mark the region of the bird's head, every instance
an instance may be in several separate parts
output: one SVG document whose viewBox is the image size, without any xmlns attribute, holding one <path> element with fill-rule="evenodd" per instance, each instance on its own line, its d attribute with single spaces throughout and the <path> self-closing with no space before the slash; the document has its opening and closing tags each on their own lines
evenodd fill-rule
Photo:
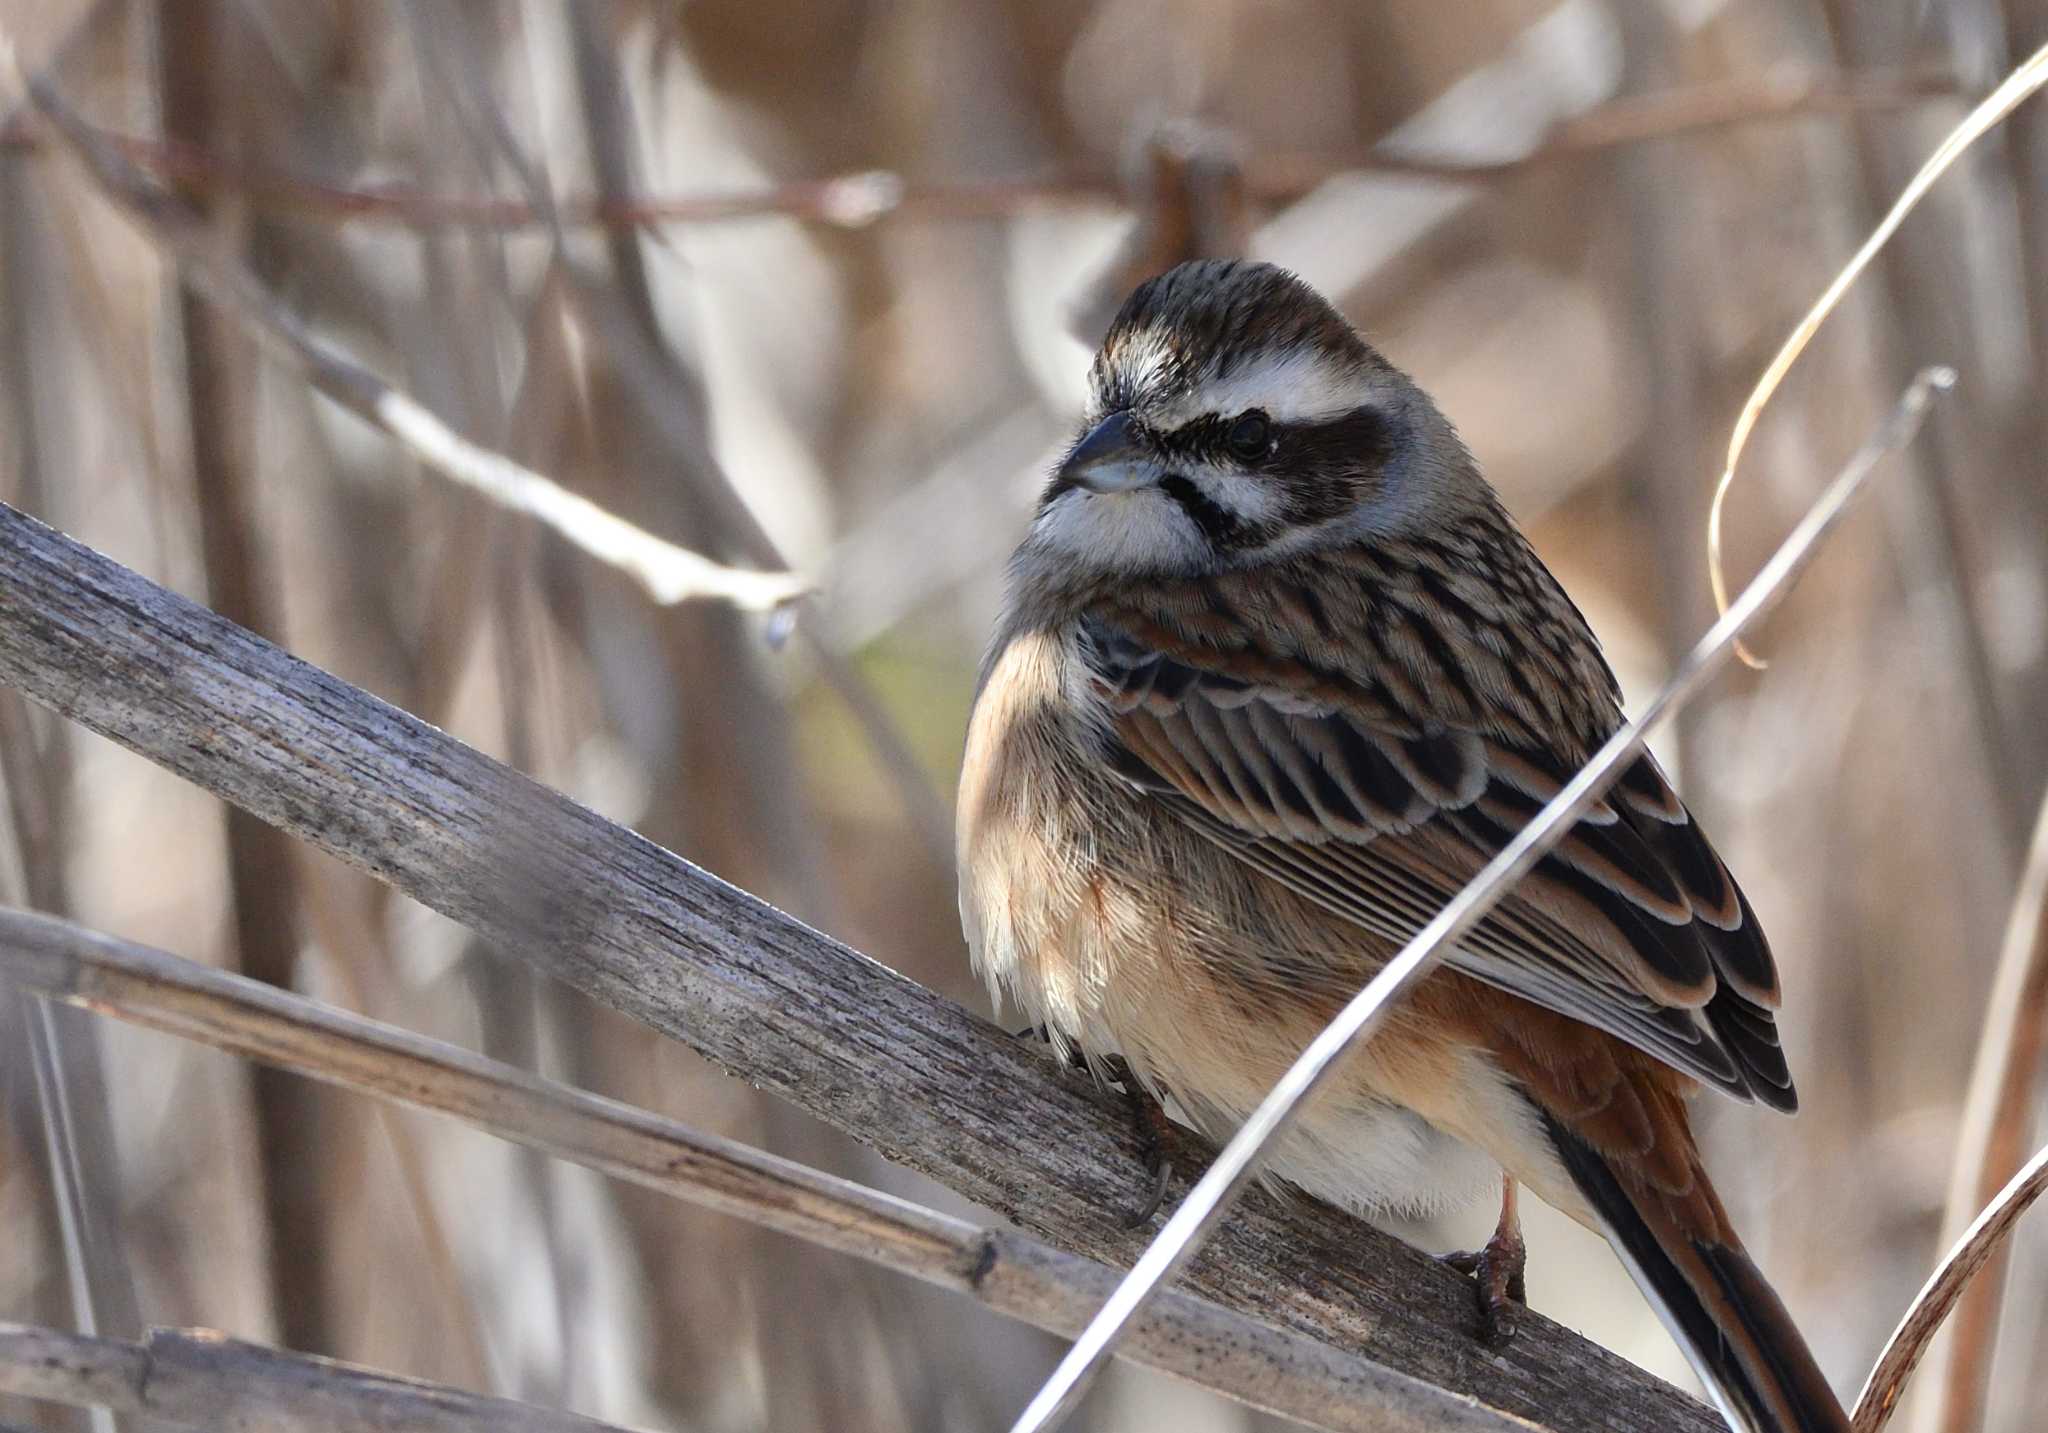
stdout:
<svg viewBox="0 0 2048 1433">
<path fill-rule="evenodd" d="M 1041 570 L 1057 566 L 1069 577 L 1184 576 L 1242 566 L 1403 530 L 1484 490 L 1456 433 L 1415 384 L 1376 353 L 1314 289 L 1275 265 L 1239 261 L 1198 261 L 1181 265 L 1141 285 L 1124 304 L 1093 363 L 1089 407 L 1080 435 L 1044 491 L 1025 554 Z"/>
</svg>

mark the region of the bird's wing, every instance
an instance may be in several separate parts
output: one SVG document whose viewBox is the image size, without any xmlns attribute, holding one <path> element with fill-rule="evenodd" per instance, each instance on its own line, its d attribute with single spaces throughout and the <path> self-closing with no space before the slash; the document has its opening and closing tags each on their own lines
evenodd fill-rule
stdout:
<svg viewBox="0 0 2048 1433">
<path fill-rule="evenodd" d="M 1083 621 L 1084 651 L 1109 716 L 1102 755 L 1120 777 L 1157 798 L 1229 852 L 1326 910 L 1397 944 L 1411 938 L 1569 779 L 1574 765 L 1519 739 L 1445 723 L 1419 711 L 1415 684 L 1387 685 L 1169 639 L 1156 627 L 1139 634 L 1099 610 Z M 1472 977 L 1604 1030 L 1733 1095 L 1791 1110 L 1796 1102 L 1772 1017 L 1780 997 L 1772 957 L 1747 901 L 1649 754 L 1642 755 L 1448 960 Z"/>
</svg>

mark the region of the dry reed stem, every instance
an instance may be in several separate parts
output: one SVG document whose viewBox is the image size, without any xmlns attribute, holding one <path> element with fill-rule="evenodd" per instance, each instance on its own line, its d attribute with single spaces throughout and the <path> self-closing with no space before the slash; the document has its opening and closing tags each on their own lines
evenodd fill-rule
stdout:
<svg viewBox="0 0 2048 1433">
<path fill-rule="evenodd" d="M 1853 1433 L 1879 1433 L 1896 1409 L 1904 1386 L 1941 1323 L 1986 1265 L 2000 1254 L 2019 1217 L 2048 1189 L 2048 1147 L 2041 1148 L 1975 1219 L 1920 1290 L 1887 1343 L 1859 1397 L 1852 1420 Z"/>
<path fill-rule="evenodd" d="M 648 533 L 516 461 L 459 435 L 433 412 L 320 336 L 272 295 L 253 274 L 220 249 L 202 220 L 175 197 L 158 188 L 135 165 L 78 115 L 48 78 L 29 76 L 25 81 L 33 100 L 109 197 L 177 262 L 183 280 L 244 325 L 266 350 L 288 361 L 322 392 L 395 438 L 427 468 L 501 506 L 533 516 L 582 551 L 630 575 L 659 604 L 707 598 L 729 602 L 744 610 L 782 614 L 813 588 L 809 581 L 792 573 L 733 569 Z"/>
<path fill-rule="evenodd" d="M 108 1092 L 104 1055 L 89 1024 L 38 996 L 0 1004 L 0 1025 L 10 1004 L 18 1008 L 18 1030 L 9 1030 L 31 1073 L 33 1107 L 42 1131 L 44 1159 L 72 1326 L 85 1333 L 134 1334 L 143 1326 L 123 1208 L 122 1164 Z M 0 698 L 0 784 L 5 786 L 12 869 L 0 878 L 0 890 L 18 884 L 10 896 L 51 911 L 66 912 L 73 906 L 66 863 L 71 847 L 75 771 L 70 732 L 53 728 L 40 740 L 35 712 L 11 694 Z M 0 371 L 4 371 L 5 419 L 16 455 L 10 485 L 25 500 L 41 502 L 49 495 L 47 431 L 54 420 L 38 401 L 34 378 L 47 356 L 22 297 L 43 282 L 28 215 L 13 211 L 0 218 L 0 287 L 8 313 L 0 317 Z M 28 188 L 17 174 L 0 175 L 0 207 L 20 205 Z M 94 1433 L 116 1433 L 117 1423 L 101 1410 L 89 1417 Z M 14 1231 L 26 1240 L 39 1219 Z M 5 1155 L 0 1155 L 0 1186 L 7 1184 Z"/>
<path fill-rule="evenodd" d="M 2044 1046 L 2048 1041 L 2048 797 L 2044 799 L 2009 918 L 1977 1048 L 1943 1221 L 1941 1243 L 1947 1247 L 1961 1240 L 1974 1212 L 1985 1208 L 2021 1164 L 2028 1148 Z M 2002 1249 L 1988 1259 L 1956 1309 L 1953 1327 L 1936 1349 L 1925 1380 L 1932 1385 L 1927 1428 L 1956 1427 L 1959 1405 L 1979 1403 L 1994 1351 L 2005 1261 Z"/>
<path fill-rule="evenodd" d="M 153 1329 L 138 1343 L 0 1322 L 0 1393 L 138 1416 L 208 1433 L 259 1429 L 266 1433 L 360 1433 L 366 1429 L 403 1429 L 410 1433 L 626 1433 L 616 1425 L 311 1356 L 246 1343 L 209 1330 Z"/>
<path fill-rule="evenodd" d="M 669 349 L 654 318 L 648 278 L 632 235 L 614 234 L 610 246 L 613 277 L 608 283 L 578 265 L 544 172 L 519 144 L 510 123 L 474 72 L 462 76 L 454 91 L 466 101 L 456 108 L 482 147 L 497 152 L 517 177 L 534 212 L 549 228 L 566 298 L 600 341 L 603 352 L 638 407 L 649 437 L 674 456 L 728 539 L 757 561 L 781 566 L 784 558 L 710 448 L 701 378 Z M 818 619 L 803 622 L 798 631 L 824 682 L 838 695 L 862 731 L 936 870 L 951 879 L 954 858 L 952 812 L 884 703 Z M 630 175 L 624 116 L 614 91 L 595 76 L 584 78 L 603 93 L 585 97 L 586 121 L 602 192 L 625 191 Z M 575 17 L 581 35 L 593 20 L 586 11 Z"/>
<path fill-rule="evenodd" d="M 0 909 L 0 974 L 46 996 L 384 1100 L 445 1113 L 524 1146 L 935 1284 L 1053 1333 L 1072 1335 L 1114 1283 L 1113 1271 L 1008 1231 L 988 1229 L 623 1104 L 552 1082 L 484 1057 L 234 975 L 34 913 Z M 1208 1303 L 1183 1296 L 1166 1302 L 1132 1338 L 1135 1360 L 1313 1427 L 1344 1430 L 1461 1429 L 1499 1433 L 1536 1426 Z"/>
<path fill-rule="evenodd" d="M 1734 425 L 1722 473 L 1716 483 L 1709 513 L 1707 544 L 1709 575 L 1718 612 L 1725 613 L 1729 606 L 1722 548 L 1723 511 L 1739 460 L 1762 412 L 1812 338 L 1849 289 L 1931 187 L 1973 145 L 2048 81 L 2048 46 L 2042 46 L 1946 135 L 1878 224 L 1788 336 L 1746 400 Z M 1765 664 L 1738 640 L 1734 650 L 1745 663 L 1760 669 Z"/>
<path fill-rule="evenodd" d="M 232 316 L 189 287 L 170 284 L 165 294 L 171 317 L 166 333 L 192 478 L 199 553 L 210 602 L 229 619 L 258 632 L 281 633 L 285 591 L 261 517 L 264 483 L 250 378 L 257 365 Z M 320 1091 L 267 1069 L 255 1069 L 247 1081 L 257 1199 L 248 1219 L 251 1241 L 269 1252 L 266 1272 L 275 1341 L 288 1348 L 329 1351 L 340 1346 L 340 1329 L 327 1296 L 335 1273 L 334 1130 L 325 1122 Z M 300 953 L 300 873 L 291 841 L 243 812 L 228 812 L 223 832 L 231 959 L 242 972 L 267 983 L 290 986 Z M 190 142 L 232 133 L 225 76 L 236 50 L 215 6 L 200 3 L 174 22 L 153 26 L 154 89 L 166 131 Z M 203 199 L 189 207 L 190 221 L 223 256 L 250 252 L 250 231 L 227 206 Z M 140 1322 L 106 1331 L 132 1336 Z M 55 914 L 67 910 L 31 902 Z"/>
</svg>

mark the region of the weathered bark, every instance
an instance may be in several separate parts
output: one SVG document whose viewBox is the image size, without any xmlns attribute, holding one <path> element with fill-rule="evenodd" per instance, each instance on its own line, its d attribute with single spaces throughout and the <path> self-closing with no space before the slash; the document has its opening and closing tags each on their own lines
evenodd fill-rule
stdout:
<svg viewBox="0 0 2048 1433">
<path fill-rule="evenodd" d="M 0 1390 L 39 1399 L 145 1415 L 182 1427 L 216 1433 L 263 1429 L 265 1433 L 353 1433 L 366 1429 L 404 1429 L 412 1433 L 625 1433 L 616 1426 L 564 1413 L 243 1342 L 206 1331 L 152 1330 L 141 1344 L 13 1324 L 0 1324 Z"/>
</svg>

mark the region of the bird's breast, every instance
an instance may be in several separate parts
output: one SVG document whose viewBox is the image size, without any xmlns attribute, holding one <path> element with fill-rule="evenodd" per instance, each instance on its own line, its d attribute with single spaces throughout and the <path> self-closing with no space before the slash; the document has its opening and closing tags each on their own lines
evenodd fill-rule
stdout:
<svg viewBox="0 0 2048 1433">
<path fill-rule="evenodd" d="M 1145 893 L 1117 875 L 1111 856 L 1130 813 L 1118 810 L 1118 794 L 1092 770 L 1085 748 L 1087 718 L 1074 704 L 1086 694 L 1072 690 L 1077 671 L 1071 637 L 1055 632 L 1028 632 L 1010 639 L 993 658 L 971 718 L 958 807 L 957 832 L 962 922 L 976 969 L 999 1000 L 1006 995 L 1036 1024 L 1046 1024 L 1059 1038 L 1099 1050 L 1113 1047 L 1106 1009 L 1121 989 L 1140 978 L 1145 951 L 1155 943 L 1158 920 Z"/>
<path fill-rule="evenodd" d="M 1049 1030 L 1059 1045 L 1094 1055 L 1117 1054 L 1211 1138 L 1226 1138 L 1327 1020 L 1387 958 L 1387 944 L 1361 928 L 1336 921 L 1223 849 L 1110 771 L 1093 748 L 1091 697 L 1073 638 L 1050 632 L 1014 636 L 993 655 L 970 724 L 958 809 L 957 833 L 963 925 L 976 969 L 998 999 Z M 1283 1143 L 1271 1168 L 1293 1183 L 1359 1210 L 1434 1208 L 1488 1186 L 1494 1165 L 1463 1142 L 1498 1121 L 1504 1096 L 1491 1065 L 1452 1034 L 1439 989 L 1407 1004 Z"/>
</svg>

